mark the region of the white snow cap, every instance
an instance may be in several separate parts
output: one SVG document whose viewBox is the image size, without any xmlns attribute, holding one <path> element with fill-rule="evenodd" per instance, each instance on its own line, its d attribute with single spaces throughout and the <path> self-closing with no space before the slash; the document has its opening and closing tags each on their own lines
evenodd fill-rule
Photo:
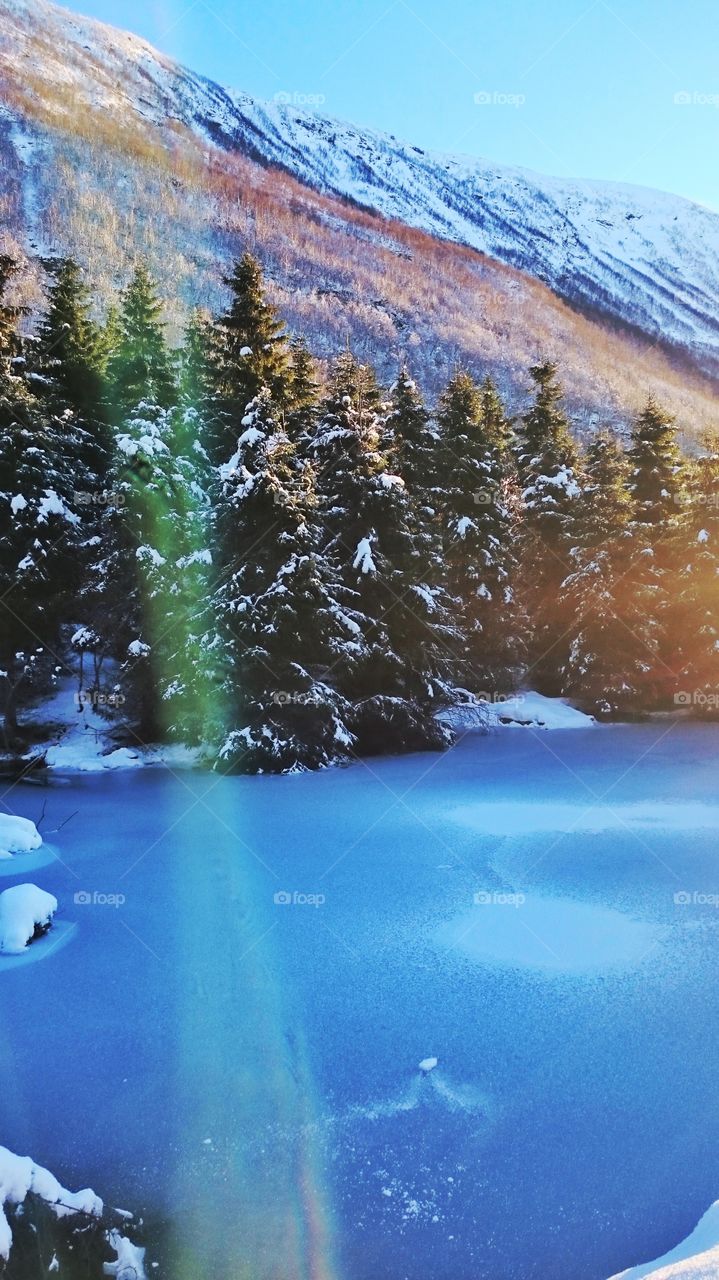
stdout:
<svg viewBox="0 0 719 1280">
<path fill-rule="evenodd" d="M 32 939 L 37 928 L 44 930 L 49 927 L 58 906 L 56 898 L 32 884 L 15 885 L 0 894 L 0 954 L 21 954 Z"/>
<path fill-rule="evenodd" d="M 35 825 L 31 820 L 15 815 L 0 813 L 0 859 L 7 859 L 16 853 L 28 852 L 39 847 L 42 843 L 42 838 Z"/>
<path fill-rule="evenodd" d="M 436 1068 L 438 1064 L 438 1057 L 427 1057 L 420 1061 L 418 1068 L 423 1074 L 427 1074 Z"/>
<path fill-rule="evenodd" d="M 6 1206 L 20 1206 L 31 1192 L 44 1201 L 53 1211 L 58 1218 L 80 1213 L 99 1218 L 103 1212 L 103 1202 L 89 1189 L 74 1193 L 67 1191 L 48 1170 L 36 1164 L 28 1157 L 19 1157 L 0 1145 L 0 1259 L 8 1261 L 12 1244 L 12 1235 L 9 1223 L 4 1211 Z"/>
<path fill-rule="evenodd" d="M 371 574 L 376 572 L 376 566 L 372 556 L 371 541 L 369 538 L 364 538 L 358 543 L 353 564 L 353 569 L 358 569 L 364 574 Z"/>
</svg>

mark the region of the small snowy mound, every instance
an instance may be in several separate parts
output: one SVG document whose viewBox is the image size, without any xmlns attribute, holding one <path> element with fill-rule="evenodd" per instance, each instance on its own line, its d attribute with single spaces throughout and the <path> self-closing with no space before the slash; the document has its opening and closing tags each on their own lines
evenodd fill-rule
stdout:
<svg viewBox="0 0 719 1280">
<path fill-rule="evenodd" d="M 28 852 L 39 847 L 42 843 L 42 838 L 35 825 L 31 820 L 8 814 L 0 813 L 0 859 L 7 859 L 16 853 Z"/>
<path fill-rule="evenodd" d="M 0 954 L 21 954 L 28 944 L 49 929 L 58 906 L 56 898 L 32 884 L 25 884 L 12 887 L 0 894 Z"/>
<path fill-rule="evenodd" d="M 419 1071 L 424 1075 L 428 1074 L 438 1066 L 438 1059 L 435 1057 L 426 1057 L 418 1065 Z"/>
<path fill-rule="evenodd" d="M 500 725 L 525 726 L 556 730 L 563 729 L 588 728 L 595 723 L 594 717 L 581 712 L 561 698 L 551 698 L 532 691 L 527 691 L 502 701 L 492 703 L 490 707 L 490 715 L 492 722 Z"/>
<path fill-rule="evenodd" d="M 715 1280 L 719 1273 L 719 1201 L 716 1201 L 706 1212 L 694 1230 L 684 1242 L 653 1262 L 638 1265 L 613 1276 L 610 1280 Z"/>
<path fill-rule="evenodd" d="M 528 727 L 549 730 L 587 728 L 595 724 L 594 717 L 581 712 L 561 698 L 551 698 L 533 691 L 525 691 L 506 697 L 482 697 L 444 709 L 439 714 L 439 718 L 450 725 L 455 731 L 464 732 L 474 729 L 484 729 L 502 727 Z"/>
<path fill-rule="evenodd" d="M 8 1261 L 12 1244 L 11 1226 L 5 1213 L 6 1207 L 15 1208 L 23 1205 L 28 1195 L 33 1194 L 45 1202 L 59 1219 L 77 1213 L 99 1218 L 103 1215 L 103 1203 L 89 1188 L 74 1194 L 64 1189 L 49 1171 L 36 1164 L 28 1157 L 18 1157 L 0 1145 L 0 1260 Z"/>
</svg>

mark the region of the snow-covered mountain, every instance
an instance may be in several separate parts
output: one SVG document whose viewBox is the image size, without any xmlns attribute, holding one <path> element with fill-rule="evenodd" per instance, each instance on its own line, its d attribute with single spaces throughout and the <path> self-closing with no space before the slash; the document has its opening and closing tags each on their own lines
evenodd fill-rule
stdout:
<svg viewBox="0 0 719 1280">
<path fill-rule="evenodd" d="M 3 249 L 28 253 L 30 305 L 38 305 L 44 280 L 36 262 L 44 254 L 70 252 L 82 263 L 98 295 L 107 301 L 138 255 L 147 259 L 165 295 L 173 337 L 193 303 L 216 307 L 222 298 L 222 271 L 247 246 L 263 261 L 273 299 L 292 329 L 306 333 L 318 357 L 329 356 L 347 341 L 389 381 L 406 358 L 430 395 L 439 391 L 458 362 L 494 375 L 513 409 L 526 397 L 528 365 L 538 358 L 559 359 L 570 406 L 586 425 L 601 419 L 625 424 L 652 388 L 690 435 L 713 423 L 719 362 L 719 214 L 674 196 L 618 184 L 558 180 L 473 159 L 431 154 L 395 138 L 321 117 L 284 101 L 265 103 L 218 85 L 167 58 L 142 39 L 41 0 L 0 0 L 0 200 Z"/>
<path fill-rule="evenodd" d="M 328 119 L 282 102 L 262 103 L 243 93 L 223 88 L 164 57 L 143 40 L 37 0 L 2 0 L 2 55 L 13 76 L 27 72 L 26 84 L 41 78 L 63 85 L 76 99 L 158 125 L 183 125 L 228 150 L 239 149 L 283 168 L 319 190 L 338 194 L 430 233 L 477 248 L 548 283 L 560 296 L 596 307 L 646 331 L 691 350 L 701 364 L 719 361 L 719 214 L 678 197 L 638 187 L 606 182 L 561 180 L 472 158 L 431 153 L 387 135 Z"/>
</svg>

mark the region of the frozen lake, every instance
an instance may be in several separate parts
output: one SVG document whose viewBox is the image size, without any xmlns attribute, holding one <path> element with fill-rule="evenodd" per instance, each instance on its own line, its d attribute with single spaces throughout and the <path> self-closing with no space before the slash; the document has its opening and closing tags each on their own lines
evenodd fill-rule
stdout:
<svg viewBox="0 0 719 1280">
<path fill-rule="evenodd" d="M 46 799 L 45 832 L 78 811 L 44 849 L 0 864 L 0 888 L 28 878 L 60 899 L 57 928 L 20 960 L 0 959 L 0 1140 L 46 1165 L 68 1186 L 92 1185 L 109 1201 L 145 1214 L 158 1280 L 604 1280 L 621 1267 L 659 1255 L 685 1237 L 719 1192 L 719 785 L 719 727 L 664 723 L 547 733 L 518 730 L 465 738 L 451 753 L 369 761 L 346 770 L 284 779 L 231 779 L 149 770 L 72 779 L 47 791 L 18 787 L 9 798 L 14 811 L 36 820 Z M 439 1065 L 423 1074 L 417 1064 L 434 1056 Z"/>
</svg>

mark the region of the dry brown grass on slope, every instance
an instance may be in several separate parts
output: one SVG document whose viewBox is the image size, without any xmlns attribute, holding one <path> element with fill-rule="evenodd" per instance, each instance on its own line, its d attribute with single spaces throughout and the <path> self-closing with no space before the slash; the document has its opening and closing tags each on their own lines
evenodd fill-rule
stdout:
<svg viewBox="0 0 719 1280">
<path fill-rule="evenodd" d="M 78 257 L 105 298 L 125 279 L 134 256 L 147 258 L 168 300 L 172 333 L 177 338 L 188 306 L 199 301 L 213 308 L 222 302 L 221 274 L 229 258 L 247 246 L 259 254 L 267 269 L 270 291 L 293 329 L 306 332 L 320 356 L 328 356 L 349 338 L 361 356 L 376 361 L 383 376 L 390 377 L 405 355 L 430 393 L 436 393 L 458 362 L 495 375 L 515 408 L 524 398 L 527 365 L 542 355 L 558 359 L 570 403 L 585 426 L 597 420 L 625 421 L 640 406 L 650 388 L 676 414 L 691 437 L 718 421 L 715 393 L 709 381 L 674 367 L 660 349 L 573 311 L 541 283 L 508 266 L 311 190 L 280 170 L 262 167 L 245 156 L 208 149 L 181 125 L 171 134 L 76 103 L 66 86 L 30 84 L 10 95 L 14 106 L 29 114 L 47 142 L 43 221 L 46 235 Z"/>
</svg>

